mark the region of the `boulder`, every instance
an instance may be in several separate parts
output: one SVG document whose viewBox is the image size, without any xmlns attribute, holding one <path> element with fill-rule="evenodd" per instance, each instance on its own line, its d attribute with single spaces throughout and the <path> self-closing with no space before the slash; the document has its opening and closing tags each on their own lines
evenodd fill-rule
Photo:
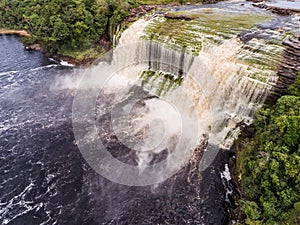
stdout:
<svg viewBox="0 0 300 225">
<path fill-rule="evenodd" d="M 30 45 L 26 45 L 25 48 L 26 50 L 31 51 L 43 51 L 43 50 L 39 44 L 34 44 Z"/>
</svg>

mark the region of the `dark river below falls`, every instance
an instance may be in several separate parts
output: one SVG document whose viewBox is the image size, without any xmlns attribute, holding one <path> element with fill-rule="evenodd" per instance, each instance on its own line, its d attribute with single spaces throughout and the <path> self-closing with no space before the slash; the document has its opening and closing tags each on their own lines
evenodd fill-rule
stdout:
<svg viewBox="0 0 300 225">
<path fill-rule="evenodd" d="M 27 52 L 15 36 L 0 36 L 0 184 L 0 224 L 87 224 L 91 225 L 96 224 L 225 224 L 228 220 L 229 213 L 228 208 L 230 204 L 226 199 L 225 181 L 220 177 L 228 154 L 221 152 L 212 165 L 202 174 L 197 170 L 198 160 L 201 155 L 201 151 L 195 151 L 195 160 L 190 162 L 175 175 L 157 186 L 131 187 L 114 183 L 97 174 L 86 164 L 75 143 L 72 128 L 72 107 L 74 91 L 69 89 L 57 89 L 53 88 L 57 80 L 66 77 L 76 77 L 80 73 L 79 69 L 54 64 L 38 52 Z"/>
</svg>

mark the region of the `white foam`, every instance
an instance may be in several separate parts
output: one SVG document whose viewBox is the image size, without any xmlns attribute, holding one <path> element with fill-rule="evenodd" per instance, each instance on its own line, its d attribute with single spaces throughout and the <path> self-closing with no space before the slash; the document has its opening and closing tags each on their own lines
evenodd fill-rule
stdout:
<svg viewBox="0 0 300 225">
<path fill-rule="evenodd" d="M 29 70 L 31 71 L 35 71 L 40 70 L 46 68 L 50 68 L 59 66 L 55 64 L 54 64 L 50 64 L 50 65 L 39 67 L 31 69 Z"/>
<path fill-rule="evenodd" d="M 72 67 L 74 67 L 74 65 L 67 62 L 68 61 L 63 61 L 63 60 L 59 63 L 63 66 Z"/>
<path fill-rule="evenodd" d="M 56 60 L 52 58 L 49 58 L 49 61 L 59 64 L 59 61 Z"/>
<path fill-rule="evenodd" d="M 228 181 L 232 180 L 231 179 L 231 175 L 229 169 L 228 164 L 225 164 L 225 169 L 222 173 L 221 171 L 221 178 L 224 178 Z"/>
<path fill-rule="evenodd" d="M 39 207 L 41 207 L 41 205 L 39 204 L 32 206 L 31 207 L 32 202 L 26 201 L 25 200 L 26 193 L 27 193 L 33 188 L 34 184 L 32 183 L 30 183 L 20 194 L 16 195 L 7 202 L 2 204 L 5 206 L 3 207 L 1 207 L 0 210 L 0 215 L 2 219 L 3 217 L 3 224 L 8 224 L 15 219 L 20 216 L 26 213 Z M 23 209 L 21 212 L 21 210 L 16 214 L 10 214 L 13 209 L 17 207 L 19 207 Z"/>
<path fill-rule="evenodd" d="M 4 72 L 0 73 L 0 77 L 1 76 L 9 74 L 14 74 L 20 71 L 6 71 L 8 72 Z"/>
</svg>

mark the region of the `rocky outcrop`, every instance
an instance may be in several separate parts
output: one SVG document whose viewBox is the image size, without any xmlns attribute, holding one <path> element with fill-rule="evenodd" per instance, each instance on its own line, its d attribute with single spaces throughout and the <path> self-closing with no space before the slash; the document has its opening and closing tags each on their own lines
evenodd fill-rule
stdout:
<svg viewBox="0 0 300 225">
<path fill-rule="evenodd" d="M 279 78 L 278 79 L 276 86 L 273 88 L 272 92 L 267 100 L 267 104 L 275 102 L 279 97 L 286 93 L 287 87 L 292 84 L 293 84 L 300 70 L 300 37 L 296 37 L 298 38 L 290 38 L 282 44 L 286 47 L 283 53 L 282 61 L 280 62 L 277 73 Z"/>
<path fill-rule="evenodd" d="M 42 47 L 38 44 L 33 44 L 31 45 L 25 45 L 25 49 L 29 51 L 43 51 Z"/>
<path fill-rule="evenodd" d="M 150 12 L 154 10 L 158 11 L 158 10 L 169 7 L 182 5 L 177 2 L 173 2 L 173 3 L 166 4 L 162 4 L 144 5 L 140 6 L 136 8 L 134 8 L 130 11 L 130 15 L 127 19 L 127 20 L 132 21 L 134 21 L 136 17 L 140 17 L 145 15 Z M 187 2 L 183 4 L 185 5 L 189 5 L 194 4 L 192 5 L 199 4 L 210 4 L 219 2 L 224 0 L 205 0 L 198 3 L 194 2 Z M 184 18 L 182 19 L 186 19 L 188 18 Z M 174 16 L 173 14 L 172 17 Z M 179 17 L 178 19 L 180 19 Z"/>
<path fill-rule="evenodd" d="M 169 19 L 174 19 L 189 20 L 193 20 L 194 18 L 192 14 L 188 15 L 190 14 L 184 14 L 170 13 L 166 13 L 164 16 Z"/>
<path fill-rule="evenodd" d="M 267 5 L 265 1 L 259 0 L 246 0 L 249 1 L 254 2 L 253 6 L 265 9 L 277 14 L 285 16 L 294 15 L 292 14 L 300 13 L 300 9 L 294 9 L 284 8 L 273 6 Z"/>
<path fill-rule="evenodd" d="M 62 55 L 61 55 L 57 53 L 51 53 L 47 52 L 45 53 L 44 53 L 46 57 L 51 58 L 58 62 L 60 62 L 64 61 L 75 66 L 79 67 L 86 68 L 92 65 L 97 65 L 97 63 L 99 63 L 98 59 L 94 57 L 89 57 L 87 56 L 81 59 L 77 59 L 73 57 Z"/>
<path fill-rule="evenodd" d="M 258 6 L 257 7 L 266 9 L 274 13 L 285 16 L 294 15 L 292 14 L 300 13 L 300 10 L 296 9 L 289 9 L 272 6 L 269 6 L 265 4 L 254 4 L 254 6 Z"/>
<path fill-rule="evenodd" d="M 131 10 L 130 13 L 130 17 L 128 18 L 133 18 L 143 16 L 149 12 L 158 8 L 160 6 L 158 5 L 145 5 L 138 7 Z"/>
</svg>

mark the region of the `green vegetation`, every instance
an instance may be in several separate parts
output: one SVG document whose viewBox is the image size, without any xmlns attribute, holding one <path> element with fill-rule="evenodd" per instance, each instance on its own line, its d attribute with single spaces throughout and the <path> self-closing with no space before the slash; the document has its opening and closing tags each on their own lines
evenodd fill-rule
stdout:
<svg viewBox="0 0 300 225">
<path fill-rule="evenodd" d="M 131 1 L 105 0 L 46 0 L 42 1 L 22 0 L 0 0 L 0 12 L 1 16 L 0 27 L 18 29 L 24 29 L 31 33 L 31 37 L 23 40 L 28 44 L 35 43 L 39 43 L 46 51 L 71 55 L 72 56 L 77 55 L 76 53 L 68 54 L 74 51 L 82 51 L 93 47 L 103 37 L 109 38 L 109 32 L 114 26 L 122 21 L 125 17 L 129 15 L 128 11 L 131 5 Z"/>
<path fill-rule="evenodd" d="M 185 0 L 180 0 L 176 1 L 166 0 L 155 1 L 151 0 L 39 0 L 0 0 L 0 28 L 15 29 L 25 29 L 31 34 L 31 38 L 23 38 L 24 44 L 30 44 L 39 43 L 46 51 L 74 57 L 80 59 L 86 57 L 96 57 L 104 51 L 103 49 L 95 46 L 108 45 L 102 47 L 109 48 L 112 37 L 116 31 L 117 27 L 124 19 L 130 15 L 130 10 L 143 4 L 164 3 L 176 2 L 181 3 L 188 2 Z M 204 2 L 200 0 L 195 0 L 191 2 Z M 90 48 L 94 48 L 93 52 Z"/>
<path fill-rule="evenodd" d="M 170 0 L 136 0 L 137 3 L 143 5 L 148 4 L 152 5 L 150 4 L 163 4 L 178 3 L 182 4 L 187 3 L 209 3 L 216 2 L 218 1 L 210 0 L 176 0 L 178 1 Z"/>
<path fill-rule="evenodd" d="M 242 181 L 242 187 L 245 193 L 245 198 L 241 201 L 242 209 L 246 217 L 245 224 L 269 224 L 296 225 L 300 224 L 300 127 L 300 75 L 297 80 L 289 89 L 287 95 L 281 97 L 274 106 L 261 109 L 257 114 L 256 121 L 254 125 L 256 133 L 254 137 L 246 141 L 245 148 L 239 157 L 241 165 Z"/>
<path fill-rule="evenodd" d="M 267 76 L 264 75 L 264 74 L 257 72 L 255 72 L 251 74 L 250 75 L 249 77 L 255 80 L 257 80 L 263 83 L 267 83 Z"/>
<path fill-rule="evenodd" d="M 225 40 L 232 38 L 246 29 L 249 29 L 255 26 L 255 24 L 263 22 L 272 19 L 269 15 L 260 14 L 252 15 L 252 16 L 234 13 L 233 15 L 216 9 L 204 9 L 206 8 L 195 11 L 189 11 L 169 12 L 167 17 L 189 18 L 190 20 L 175 19 L 162 17 L 158 18 L 148 25 L 145 31 L 146 33 L 144 39 L 162 42 L 174 49 L 180 49 L 183 47 L 195 55 L 198 55 L 204 45 L 216 44 L 220 44 Z"/>
<path fill-rule="evenodd" d="M 284 39 L 285 33 L 276 37 L 271 37 L 268 39 L 259 39 L 255 38 L 251 40 L 244 45 L 241 53 L 239 59 L 249 65 L 249 70 L 261 70 L 261 79 L 257 79 L 264 82 L 269 75 L 269 71 L 277 71 L 278 65 L 282 58 L 282 53 L 285 47 L 283 46 L 282 41 Z"/>
<path fill-rule="evenodd" d="M 165 95 L 168 91 L 173 90 L 180 86 L 183 80 L 182 76 L 177 77 L 171 74 L 162 72 L 162 71 L 145 70 L 141 73 L 140 77 L 142 81 L 143 86 L 147 89 L 150 90 L 155 90 L 156 94 L 159 96 Z"/>
</svg>

